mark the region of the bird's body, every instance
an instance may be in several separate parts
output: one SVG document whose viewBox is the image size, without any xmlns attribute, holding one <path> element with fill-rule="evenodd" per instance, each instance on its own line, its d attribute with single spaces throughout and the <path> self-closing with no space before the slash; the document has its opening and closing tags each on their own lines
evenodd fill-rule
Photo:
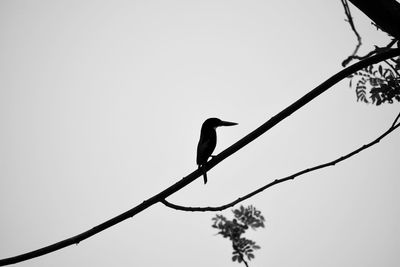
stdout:
<svg viewBox="0 0 400 267">
<path fill-rule="evenodd" d="M 222 126 L 230 126 L 238 124 L 236 123 L 224 121 L 217 118 L 208 118 L 203 124 L 201 130 L 199 142 L 197 148 L 197 159 L 196 161 L 199 168 L 203 168 L 204 183 L 207 183 L 207 176 L 205 168 L 204 170 L 204 165 L 212 154 L 215 148 L 217 143 L 217 139 L 216 128 Z"/>
</svg>

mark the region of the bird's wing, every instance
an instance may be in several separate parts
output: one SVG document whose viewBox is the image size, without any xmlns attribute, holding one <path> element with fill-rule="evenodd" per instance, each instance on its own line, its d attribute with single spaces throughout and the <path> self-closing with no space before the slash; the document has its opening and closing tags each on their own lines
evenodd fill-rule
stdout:
<svg viewBox="0 0 400 267">
<path fill-rule="evenodd" d="M 200 165 L 206 163 L 208 159 L 211 155 L 215 148 L 216 144 L 216 142 L 214 142 L 210 139 L 208 139 L 202 138 L 199 142 L 197 150 L 197 164 Z"/>
</svg>

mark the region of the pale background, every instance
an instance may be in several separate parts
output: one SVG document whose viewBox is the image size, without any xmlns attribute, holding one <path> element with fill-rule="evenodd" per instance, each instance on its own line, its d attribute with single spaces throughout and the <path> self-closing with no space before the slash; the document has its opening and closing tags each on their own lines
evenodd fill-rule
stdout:
<svg viewBox="0 0 400 267">
<path fill-rule="evenodd" d="M 129 209 L 175 182 L 195 169 L 195 154 L 201 123 L 210 116 L 237 122 L 238 126 L 220 129 L 216 153 L 230 145 L 341 69 L 340 62 L 353 51 L 356 40 L 347 23 L 340 0 L 240 1 L 235 0 L 177 1 L 53 1 L 1 0 L 0 6 L 0 257 L 5 258 L 45 246 L 77 234 Z M 400 266 L 399 156 L 400 134 L 395 132 L 377 145 L 341 164 L 303 176 L 270 189 L 242 204 L 255 204 L 267 219 L 267 227 L 249 236 L 261 246 L 250 266 Z M 169 199 L 177 204 L 202 206 L 224 204 L 275 179 L 340 156 L 374 139 L 390 126 L 399 109 L 399 104 L 377 107 L 356 102 L 354 90 L 350 89 L 347 80 L 337 85 L 270 131 L 210 171 L 207 187 L 199 179 Z M 231 262 L 231 244 L 210 227 L 214 213 L 188 213 L 176 211 L 157 204 L 144 212 L 79 244 L 17 265 L 20 266 L 244 266 Z M 370 50 L 373 44 L 387 44 L 386 34 L 376 31 L 367 18 L 353 7 L 355 22 L 365 41 L 361 54 Z M 222 214 L 231 216 L 229 209 Z"/>
</svg>

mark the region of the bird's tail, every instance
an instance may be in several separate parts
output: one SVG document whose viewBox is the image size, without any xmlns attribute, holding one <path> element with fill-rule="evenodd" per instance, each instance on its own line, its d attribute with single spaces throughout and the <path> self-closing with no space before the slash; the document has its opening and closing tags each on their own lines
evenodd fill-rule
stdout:
<svg viewBox="0 0 400 267">
<path fill-rule="evenodd" d="M 200 167 L 203 173 L 204 183 L 205 185 L 207 182 L 207 174 L 205 169 L 204 166 L 200 166 L 199 164 L 199 169 Z"/>
</svg>

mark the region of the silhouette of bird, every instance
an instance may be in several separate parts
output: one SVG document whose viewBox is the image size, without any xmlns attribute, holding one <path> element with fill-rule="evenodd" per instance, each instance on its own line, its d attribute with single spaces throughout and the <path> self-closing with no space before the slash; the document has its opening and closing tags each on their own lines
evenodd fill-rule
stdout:
<svg viewBox="0 0 400 267">
<path fill-rule="evenodd" d="M 237 123 L 225 121 L 223 121 L 217 118 L 210 118 L 205 120 L 201 128 L 200 138 L 198 143 L 197 150 L 197 164 L 199 168 L 202 168 L 212 154 L 215 148 L 217 143 L 217 139 L 216 128 L 222 126 L 230 126 L 237 125 Z M 206 170 L 203 168 L 204 185 L 207 183 L 207 177 Z"/>
</svg>

